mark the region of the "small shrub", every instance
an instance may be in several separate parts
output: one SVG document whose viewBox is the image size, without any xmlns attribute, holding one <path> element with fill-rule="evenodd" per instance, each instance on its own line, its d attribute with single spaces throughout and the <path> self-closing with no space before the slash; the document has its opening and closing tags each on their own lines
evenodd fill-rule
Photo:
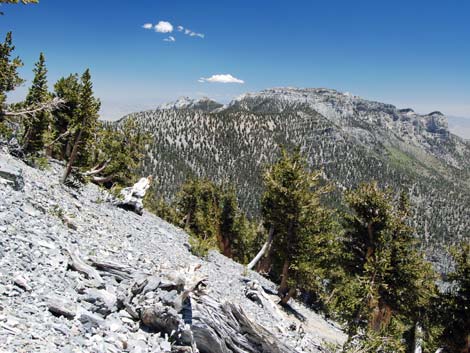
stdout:
<svg viewBox="0 0 470 353">
<path fill-rule="evenodd" d="M 30 156 L 26 162 L 35 168 L 42 170 L 50 170 L 50 167 L 48 158 L 44 156 Z"/>
<path fill-rule="evenodd" d="M 196 256 L 201 257 L 203 258 L 207 256 L 209 251 L 217 248 L 217 244 L 216 246 L 214 239 L 210 238 L 205 239 L 194 236 L 190 236 L 189 241 L 190 246 L 191 244 L 191 252 Z"/>
<path fill-rule="evenodd" d="M 115 184 L 111 187 L 110 192 L 110 194 L 114 196 L 115 198 L 119 199 L 123 199 L 121 192 L 123 189 L 123 187 L 121 185 Z"/>
<path fill-rule="evenodd" d="M 65 211 L 60 207 L 56 205 L 49 210 L 49 212 L 50 214 L 59 218 L 59 219 L 63 219 L 63 218 L 65 215 Z"/>
</svg>

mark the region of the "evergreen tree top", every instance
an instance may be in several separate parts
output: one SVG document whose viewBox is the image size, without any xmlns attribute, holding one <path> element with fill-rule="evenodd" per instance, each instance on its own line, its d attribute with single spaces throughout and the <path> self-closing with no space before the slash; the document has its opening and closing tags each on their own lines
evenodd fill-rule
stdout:
<svg viewBox="0 0 470 353">
<path fill-rule="evenodd" d="M 8 31 L 4 42 L 0 44 L 0 105 L 4 103 L 6 98 L 6 93 L 12 90 L 24 82 L 18 75 L 17 69 L 23 65 L 22 61 L 18 57 L 11 59 L 12 52 L 14 51 L 15 47 L 12 43 L 12 33 Z"/>
<path fill-rule="evenodd" d="M 47 80 L 47 71 L 44 54 L 40 53 L 39 59 L 35 66 L 33 71 L 35 75 L 30 89 L 26 98 L 26 104 L 31 105 L 38 103 L 47 101 L 49 99 L 50 95 L 48 91 Z"/>
</svg>

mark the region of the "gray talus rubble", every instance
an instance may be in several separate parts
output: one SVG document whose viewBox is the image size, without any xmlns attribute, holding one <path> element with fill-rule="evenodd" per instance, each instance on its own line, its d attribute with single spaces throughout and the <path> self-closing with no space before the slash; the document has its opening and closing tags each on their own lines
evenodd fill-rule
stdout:
<svg viewBox="0 0 470 353">
<path fill-rule="evenodd" d="M 339 329 L 296 302 L 291 305 L 300 315 L 290 315 L 277 306 L 275 297 L 268 293 L 276 288 L 273 284 L 254 272 L 245 273 L 244 267 L 213 251 L 205 261 L 190 254 L 188 247 L 188 234 L 146 212 L 141 216 L 117 207 L 107 201 L 110 197 L 94 185 L 87 185 L 77 190 L 61 185 L 59 179 L 62 167 L 53 161 L 50 170 L 42 171 L 31 168 L 0 150 L 0 281 L 0 352 L 322 352 L 326 343 L 342 342 L 346 338 Z M 11 175 L 21 175 L 24 185 L 19 190 L 8 176 L 5 182 L 5 170 Z"/>
</svg>

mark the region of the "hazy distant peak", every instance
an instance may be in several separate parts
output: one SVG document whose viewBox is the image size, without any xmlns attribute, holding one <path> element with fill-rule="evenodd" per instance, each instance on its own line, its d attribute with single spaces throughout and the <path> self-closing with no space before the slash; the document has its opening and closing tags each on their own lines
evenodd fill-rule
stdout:
<svg viewBox="0 0 470 353">
<path fill-rule="evenodd" d="M 205 97 L 198 99 L 194 99 L 187 97 L 180 97 L 178 100 L 160 105 L 158 108 L 160 110 L 185 109 L 203 110 L 204 111 L 209 112 L 219 108 L 223 106 L 223 105 L 207 97 Z"/>
<path fill-rule="evenodd" d="M 409 108 L 405 108 L 403 109 L 399 109 L 399 113 L 406 115 L 416 115 L 415 111 L 413 109 Z"/>
</svg>

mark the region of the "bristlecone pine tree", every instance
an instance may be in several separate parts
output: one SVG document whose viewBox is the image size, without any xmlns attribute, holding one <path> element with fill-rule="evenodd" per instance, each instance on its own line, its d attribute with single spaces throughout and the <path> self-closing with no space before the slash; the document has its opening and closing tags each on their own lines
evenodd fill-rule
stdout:
<svg viewBox="0 0 470 353">
<path fill-rule="evenodd" d="M 445 352 L 470 353 L 470 243 L 464 242 L 457 247 L 454 247 L 451 252 L 455 265 L 455 269 L 449 276 L 449 280 L 451 284 L 450 290 L 445 297 L 444 311 L 444 323 L 445 329 L 442 336 L 442 341 L 447 349 Z"/>
<path fill-rule="evenodd" d="M 222 193 L 218 186 L 208 180 L 202 180 L 191 177 L 182 187 L 177 199 L 177 205 L 182 215 L 184 227 L 187 231 L 194 235 L 200 244 L 207 248 L 214 247 L 219 247 L 222 253 L 225 251 L 220 229 L 221 205 L 221 199 Z"/>
<path fill-rule="evenodd" d="M 53 156 L 61 160 L 70 158 L 74 133 L 73 128 L 78 117 L 78 109 L 80 101 L 81 84 L 77 74 L 73 74 L 59 79 L 54 86 L 54 95 L 65 102 L 54 112 L 54 130 L 56 131 L 57 137 L 53 147 Z"/>
<path fill-rule="evenodd" d="M 350 337 L 358 333 L 365 333 L 364 339 L 369 345 L 376 341 L 384 352 L 405 352 L 408 346 L 412 346 L 418 338 L 414 333 L 428 330 L 422 326 L 424 322 L 423 314 L 431 298 L 436 295 L 435 276 L 430 265 L 417 250 L 412 228 L 408 226 L 409 210 L 407 198 L 403 195 L 395 202 L 392 192 L 388 190 L 382 191 L 375 182 L 367 184 L 361 184 L 357 189 L 346 194 L 346 200 L 352 211 L 351 215 L 346 216 L 346 232 L 344 238 L 344 261 L 345 273 L 349 274 L 349 280 L 338 292 L 336 307 L 348 323 Z"/>
<path fill-rule="evenodd" d="M 26 118 L 24 121 L 24 130 L 23 146 L 25 153 L 31 154 L 43 150 L 46 140 L 46 131 L 51 128 L 51 113 L 44 111 L 36 114 L 32 117 Z M 29 107 L 33 107 L 46 102 L 50 99 L 50 95 L 48 91 L 47 80 L 47 69 L 45 63 L 45 58 L 42 52 L 39 57 L 39 61 L 35 65 L 35 69 L 33 70 L 35 75 L 24 104 Z"/>
<path fill-rule="evenodd" d="M 225 255 L 241 263 L 246 263 L 252 256 L 254 246 L 258 237 L 262 236 L 258 231 L 258 226 L 255 221 L 249 221 L 240 208 L 235 187 L 232 185 L 223 189 L 222 201 L 222 206 L 220 222 L 220 227 Z"/>
<path fill-rule="evenodd" d="M 257 228 L 255 224 L 249 221 L 239 208 L 235 190 L 229 186 L 218 185 L 208 180 L 194 178 L 190 178 L 182 187 L 177 197 L 176 206 L 177 211 L 168 213 L 166 207 L 161 208 L 161 199 L 159 208 L 166 214 L 171 214 L 181 221 L 181 225 L 193 236 L 193 242 L 197 252 L 201 255 L 205 254 L 209 248 L 217 248 L 226 256 L 244 263 L 251 255 L 252 245 L 257 235 Z"/>
<path fill-rule="evenodd" d="M 279 293 L 282 303 L 286 303 L 295 293 L 297 289 L 310 290 L 319 290 L 321 278 L 324 274 L 324 257 L 334 253 L 334 232 L 335 224 L 332 217 L 332 212 L 321 205 L 321 195 L 329 191 L 329 185 L 321 186 L 320 172 L 309 172 L 305 161 L 301 156 L 298 149 L 291 155 L 283 148 L 280 159 L 265 172 L 264 179 L 265 190 L 262 200 L 262 213 L 266 229 L 270 229 L 272 240 L 264 265 L 268 264 L 275 279 L 280 280 Z"/>
<path fill-rule="evenodd" d="M 107 185 L 126 186 L 136 181 L 134 180 L 136 171 L 144 155 L 145 147 L 149 140 L 148 136 L 140 131 L 134 120 L 128 118 L 122 126 L 118 127 L 112 125 L 98 124 L 95 134 L 95 147 L 91 156 L 90 161 L 93 168 L 88 174 L 92 177 L 93 182 Z"/>
<path fill-rule="evenodd" d="M 0 135 L 5 128 L 3 124 L 4 120 L 4 108 L 6 101 L 6 94 L 13 90 L 24 82 L 19 76 L 17 70 L 23 65 L 21 61 L 18 57 L 14 58 L 11 57 L 15 48 L 12 42 L 12 33 L 8 31 L 4 42 L 0 44 Z"/>
<path fill-rule="evenodd" d="M 100 106 L 100 101 L 93 96 L 93 88 L 89 69 L 87 69 L 81 77 L 81 86 L 79 100 L 78 110 L 72 125 L 74 132 L 72 141 L 73 145 L 70 155 L 68 163 L 61 181 L 65 183 L 67 179 L 72 171 L 72 167 L 85 167 L 89 165 L 91 155 L 93 150 L 94 136 L 98 122 L 98 114 Z"/>
</svg>

